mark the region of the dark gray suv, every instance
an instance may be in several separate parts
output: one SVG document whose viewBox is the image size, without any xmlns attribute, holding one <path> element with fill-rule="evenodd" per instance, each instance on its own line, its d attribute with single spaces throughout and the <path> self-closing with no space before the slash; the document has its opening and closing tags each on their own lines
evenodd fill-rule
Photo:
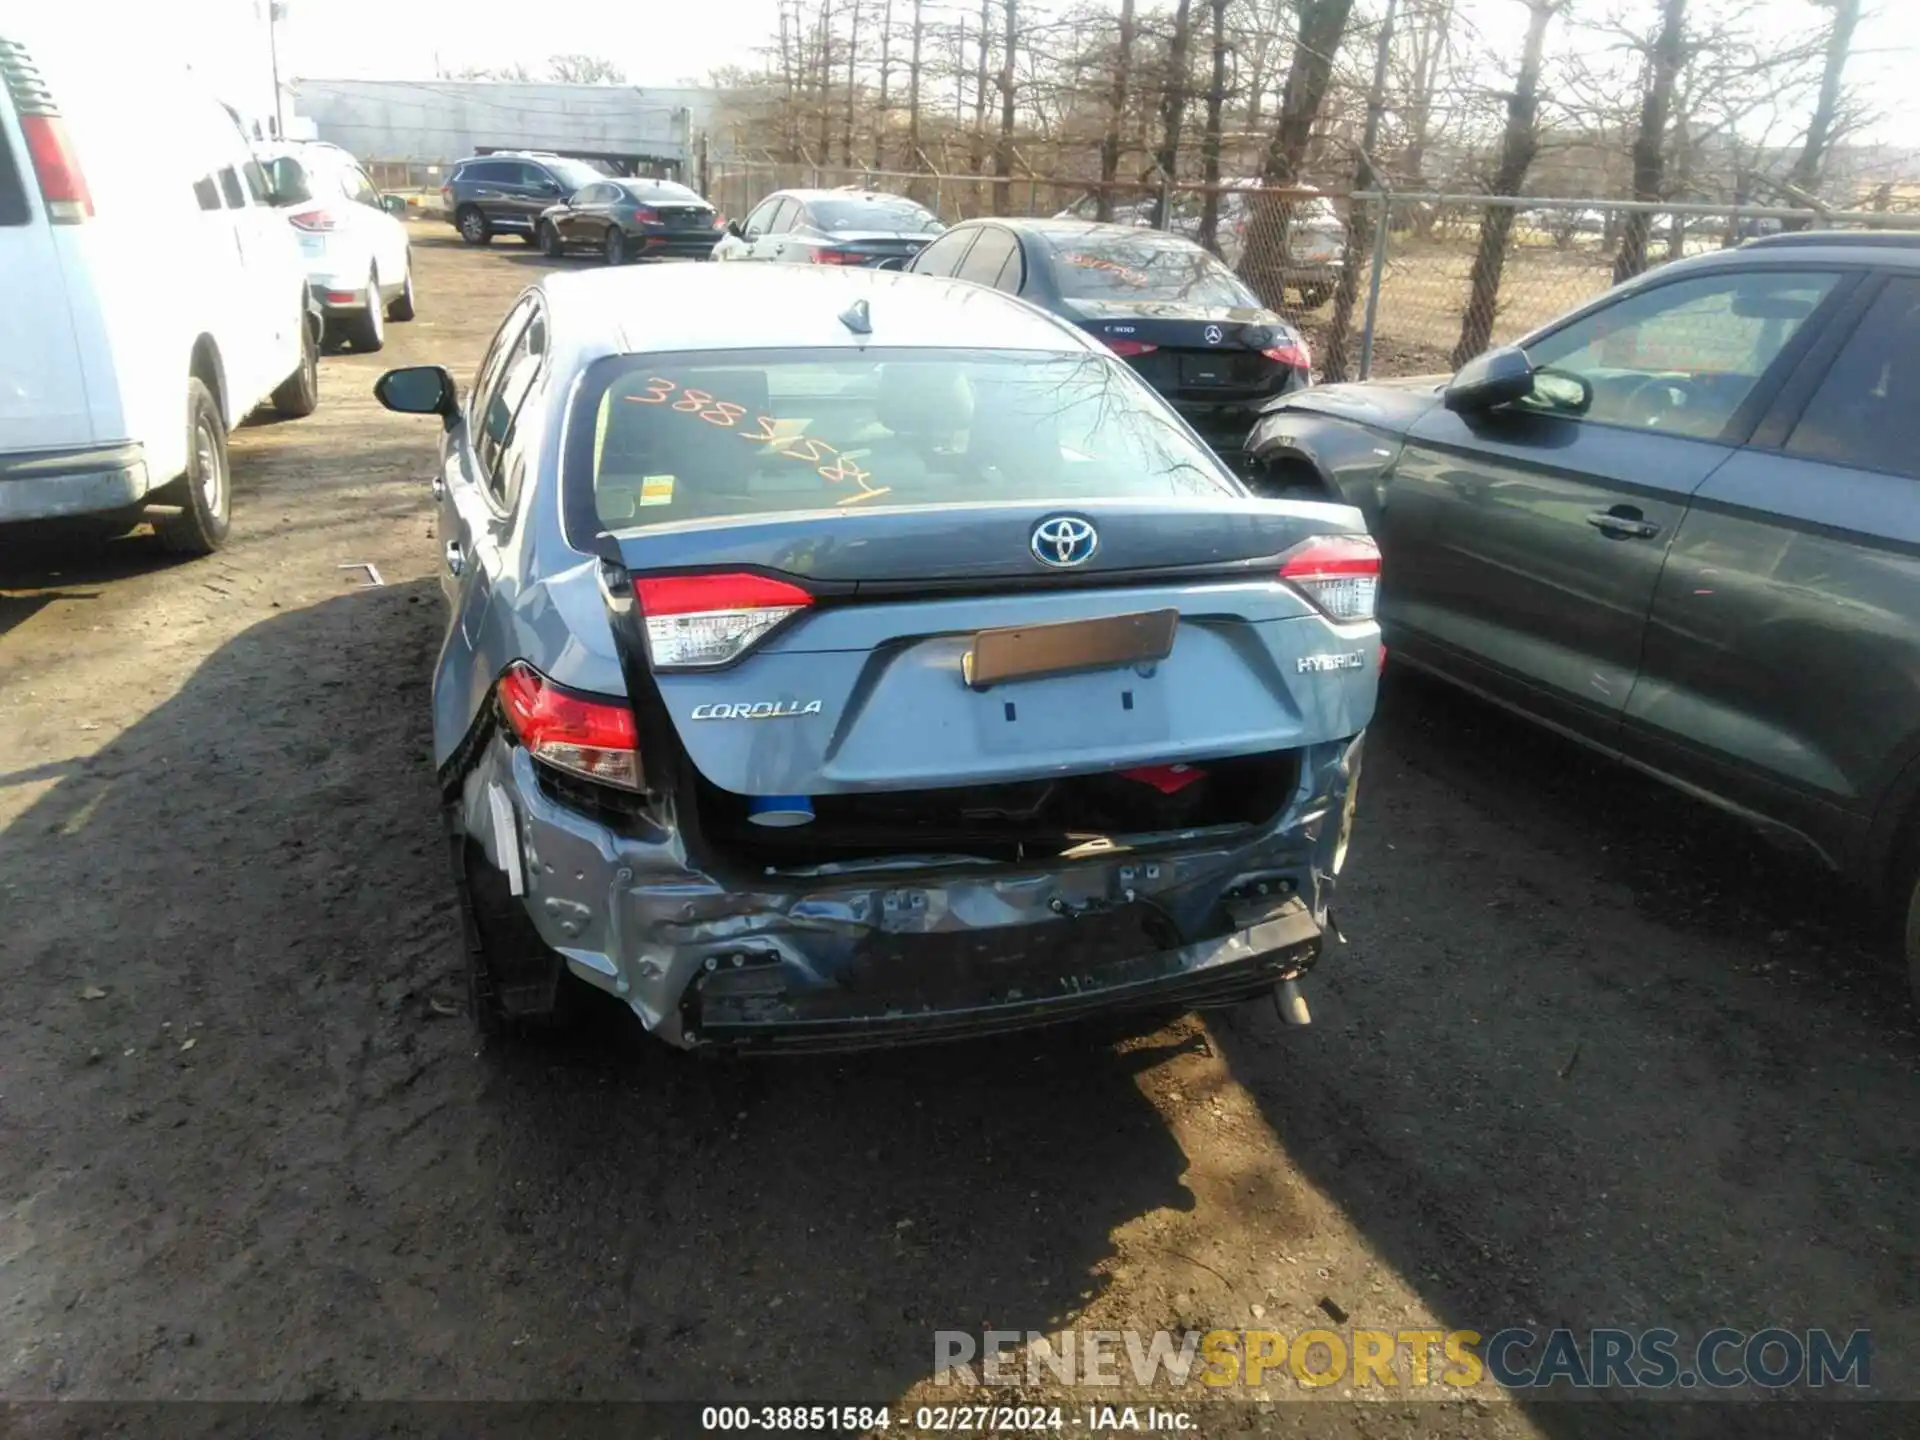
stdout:
<svg viewBox="0 0 1920 1440">
<path fill-rule="evenodd" d="M 441 188 L 443 214 L 469 244 L 485 245 L 498 233 L 516 234 L 529 243 L 535 242 L 538 222 L 544 210 L 586 186 L 609 179 L 604 173 L 585 162 L 542 152 L 500 152 L 459 161 Z"/>
<path fill-rule="evenodd" d="M 1886 897 L 1904 918 L 1908 970 L 1920 998 L 1920 235 L 1802 232 L 1665 265 L 1447 378 L 1320 387 L 1291 394 L 1269 407 L 1248 441 L 1268 493 L 1324 490 L 1363 509 L 1383 554 L 1382 624 L 1394 656 L 1518 710 L 1744 817 Z"/>
</svg>

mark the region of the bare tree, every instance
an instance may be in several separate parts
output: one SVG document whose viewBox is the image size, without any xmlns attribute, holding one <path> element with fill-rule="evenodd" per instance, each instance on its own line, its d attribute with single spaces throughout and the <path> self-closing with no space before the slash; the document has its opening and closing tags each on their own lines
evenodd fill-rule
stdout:
<svg viewBox="0 0 1920 1440">
<path fill-rule="evenodd" d="M 924 25 L 923 0 L 912 0 L 913 14 L 909 74 L 909 91 L 907 137 L 907 168 L 918 168 L 920 164 L 921 122 L 920 114 Z"/>
<path fill-rule="evenodd" d="M 832 51 L 831 0 L 821 0 L 818 22 L 818 48 L 816 78 L 817 89 L 819 162 L 823 164 L 830 161 L 830 104 Z"/>
<path fill-rule="evenodd" d="M 1492 193 L 1499 196 L 1519 196 L 1539 146 L 1539 90 L 1546 34 L 1551 22 L 1568 0 L 1519 0 L 1529 11 L 1528 27 L 1518 74 L 1507 98 L 1507 116 L 1500 161 L 1493 178 Z M 1460 337 L 1451 356 L 1456 368 L 1487 348 L 1495 318 L 1498 292 L 1515 211 L 1510 204 L 1493 204 L 1483 210 L 1477 250 L 1470 277 L 1469 294 Z"/>
<path fill-rule="evenodd" d="M 1834 13 L 1828 33 L 1823 73 L 1817 100 L 1809 122 L 1803 147 L 1789 174 L 1789 182 L 1806 194 L 1817 192 L 1832 141 L 1841 98 L 1841 84 L 1860 13 L 1860 0 L 1814 0 Z"/>
<path fill-rule="evenodd" d="M 1001 100 L 1001 112 L 999 134 L 995 149 L 995 182 L 993 194 L 993 213 L 1005 216 L 1010 210 L 1010 182 L 1013 168 L 1015 127 L 1017 118 L 1016 103 L 1015 69 L 1018 16 L 1018 0 L 1002 0 L 1004 28 L 1001 66 L 995 81 Z"/>
<path fill-rule="evenodd" d="M 1281 111 L 1267 147 L 1261 175 L 1265 184 L 1284 186 L 1298 184 L 1312 133 L 1331 83 L 1334 61 L 1351 15 L 1354 0 L 1299 0 L 1300 20 L 1298 38 L 1284 88 Z"/>
<path fill-rule="evenodd" d="M 1202 146 L 1202 181 L 1207 188 L 1204 194 L 1198 234 L 1198 243 L 1218 254 L 1217 233 L 1221 199 L 1220 195 L 1223 115 L 1226 97 L 1229 48 L 1226 27 L 1228 0 L 1210 0 L 1211 63 Z"/>
<path fill-rule="evenodd" d="M 1155 227 L 1165 226 L 1168 187 L 1177 181 L 1179 145 L 1190 83 L 1191 0 L 1176 0 L 1159 106 L 1160 134 L 1154 157 L 1158 189 L 1153 208 Z"/>
<path fill-rule="evenodd" d="M 991 37 L 991 0 L 981 0 L 975 85 L 974 115 L 969 157 L 971 171 L 976 176 L 983 174 L 985 151 L 985 119 Z"/>
<path fill-rule="evenodd" d="M 623 84 L 627 81 L 624 71 L 615 63 L 602 57 L 585 54 L 558 54 L 549 57 L 547 63 L 548 77 L 558 83 L 591 84 Z"/>
<path fill-rule="evenodd" d="M 860 26 L 862 5 L 861 0 L 853 0 L 850 31 L 847 49 L 846 80 L 847 93 L 842 138 L 842 152 L 844 164 L 851 169 L 854 165 L 854 135 L 857 99 L 856 71 L 859 49 Z"/>
<path fill-rule="evenodd" d="M 889 119 L 889 96 L 891 73 L 891 49 L 893 0 L 885 0 L 881 23 L 881 54 L 879 70 L 879 87 L 877 112 L 873 128 L 872 169 L 877 170 L 884 168 L 884 148 Z"/>
<path fill-rule="evenodd" d="M 1113 213 L 1112 187 L 1117 177 L 1123 141 L 1135 42 L 1137 34 L 1135 0 L 1120 0 L 1118 40 L 1109 84 L 1106 126 L 1101 146 L 1100 173 L 1101 186 L 1096 197 L 1096 215 L 1100 221 L 1111 221 Z"/>
<path fill-rule="evenodd" d="M 1335 289 L 1335 302 L 1330 331 L 1322 358 L 1323 372 L 1329 381 L 1348 379 L 1348 347 L 1363 257 L 1371 256 L 1374 220 L 1368 203 L 1355 199 L 1349 204 L 1345 261 Z M 1367 98 L 1367 111 L 1354 178 L 1355 191 L 1373 190 L 1377 182 L 1373 156 L 1379 145 L 1392 52 L 1397 0 L 1387 0 L 1376 38 L 1374 70 Z"/>
<path fill-rule="evenodd" d="M 1663 186 L 1668 120 L 1677 79 L 1686 59 L 1685 32 L 1687 0 L 1661 0 L 1661 24 L 1647 57 L 1647 77 L 1633 149 L 1633 199 L 1652 203 L 1665 198 Z M 1616 284 L 1642 272 L 1646 267 L 1652 216 L 1648 211 L 1627 213 L 1612 275 Z"/>
</svg>

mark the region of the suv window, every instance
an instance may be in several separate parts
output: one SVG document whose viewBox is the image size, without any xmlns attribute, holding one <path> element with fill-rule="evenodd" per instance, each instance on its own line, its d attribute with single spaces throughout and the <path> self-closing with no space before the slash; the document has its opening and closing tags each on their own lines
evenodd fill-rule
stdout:
<svg viewBox="0 0 1920 1440">
<path fill-rule="evenodd" d="M 380 194 L 368 176 L 356 166 L 342 170 L 340 179 L 343 191 L 351 201 L 375 208 L 380 206 Z"/>
<path fill-rule="evenodd" d="M 1846 343 L 1786 443 L 1788 452 L 1808 458 L 1920 478 L 1920 277 L 1900 276 L 1890 279 Z"/>
<path fill-rule="evenodd" d="M 218 177 L 227 207 L 233 209 L 244 208 L 246 201 L 245 191 L 238 171 L 232 165 L 220 169 Z"/>
<path fill-rule="evenodd" d="M 933 242 L 920 252 L 908 268 L 914 273 L 933 276 L 950 276 L 955 274 L 967 251 L 981 231 L 975 228 L 959 229 Z"/>
<path fill-rule="evenodd" d="M 520 172 L 520 166 L 509 162 L 483 162 L 464 167 L 457 178 L 466 181 L 493 184 L 516 183 Z"/>
<path fill-rule="evenodd" d="M 1548 382 L 1520 404 L 1526 408 L 1698 439 L 1718 438 L 1759 381 L 1835 284 L 1837 274 L 1750 268 L 1693 277 L 1638 291 L 1565 326 L 1527 348 L 1530 360 L 1549 376 L 1573 376 L 1580 384 Z"/>
<path fill-rule="evenodd" d="M 995 285 L 1006 266 L 1016 256 L 1017 246 L 1013 236 L 1002 228 L 990 226 L 982 229 L 978 240 L 966 257 L 956 273 L 957 277 L 991 287 Z"/>
</svg>

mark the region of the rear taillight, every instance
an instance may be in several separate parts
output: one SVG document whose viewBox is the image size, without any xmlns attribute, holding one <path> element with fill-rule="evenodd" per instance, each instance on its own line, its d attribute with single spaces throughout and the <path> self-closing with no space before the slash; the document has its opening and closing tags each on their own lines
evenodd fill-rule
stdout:
<svg viewBox="0 0 1920 1440">
<path fill-rule="evenodd" d="M 62 118 L 56 114 L 21 114 L 20 123 L 50 220 L 56 223 L 78 223 L 95 213 L 89 189 Z"/>
<path fill-rule="evenodd" d="M 535 760 L 579 777 L 630 790 L 642 788 L 634 716 L 626 701 L 582 694 L 560 688 L 525 662 L 515 661 L 502 675 L 496 687 L 502 713 L 516 737 Z"/>
<path fill-rule="evenodd" d="M 857 266 L 863 264 L 868 257 L 857 252 L 823 248 L 812 251 L 812 263 L 828 265 L 849 266 Z"/>
<path fill-rule="evenodd" d="M 1303 370 L 1310 370 L 1310 354 L 1304 339 L 1290 343 L 1265 349 L 1261 353 L 1268 359 L 1276 363 Z"/>
<path fill-rule="evenodd" d="M 813 603 L 813 597 L 805 588 L 783 581 L 747 572 L 634 579 L 634 590 L 644 618 L 649 657 L 655 669 L 706 668 L 727 664 L 743 655 L 778 626 Z"/>
<path fill-rule="evenodd" d="M 1129 358 L 1153 352 L 1159 347 L 1151 343 L 1122 339 L 1107 339 L 1105 343 L 1118 357 Z"/>
<path fill-rule="evenodd" d="M 1368 536 L 1316 536 L 1301 543 L 1285 557 L 1278 575 L 1330 618 L 1342 622 L 1362 622 L 1374 620 L 1380 572 L 1380 558 L 1376 543 Z"/>
<path fill-rule="evenodd" d="M 635 206 L 632 212 L 632 218 L 637 223 L 657 223 L 659 218 L 657 211 L 647 207 Z"/>
<path fill-rule="evenodd" d="M 343 222 L 341 215 L 322 207 L 292 213 L 287 216 L 288 222 L 296 228 L 307 232 L 329 232 L 341 228 Z"/>
<path fill-rule="evenodd" d="M 711 226 L 715 229 L 723 229 L 728 222 L 727 217 L 723 214 L 716 213 L 711 218 Z"/>
</svg>

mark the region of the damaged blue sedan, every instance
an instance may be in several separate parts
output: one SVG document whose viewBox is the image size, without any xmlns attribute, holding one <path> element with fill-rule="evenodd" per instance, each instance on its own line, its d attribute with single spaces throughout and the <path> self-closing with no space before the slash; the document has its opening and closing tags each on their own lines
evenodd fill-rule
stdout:
<svg viewBox="0 0 1920 1440">
<path fill-rule="evenodd" d="M 440 537 L 450 617 L 434 680 L 434 741 L 466 926 L 472 1012 L 488 1033 L 554 1017 L 577 981 L 618 996 L 652 1034 L 679 1048 L 836 1049 L 935 1039 L 1128 1009 L 1165 1011 L 1276 994 L 1290 1019 L 1308 1017 L 1298 982 L 1317 959 L 1346 845 L 1382 655 L 1375 615 L 1379 557 L 1357 510 L 1338 504 L 1254 498 L 1161 399 L 1097 341 L 1009 296 L 964 282 L 848 268 L 673 267 L 546 276 L 511 307 L 465 400 L 437 366 L 389 371 L 376 390 L 389 409 L 441 416 Z"/>
</svg>

